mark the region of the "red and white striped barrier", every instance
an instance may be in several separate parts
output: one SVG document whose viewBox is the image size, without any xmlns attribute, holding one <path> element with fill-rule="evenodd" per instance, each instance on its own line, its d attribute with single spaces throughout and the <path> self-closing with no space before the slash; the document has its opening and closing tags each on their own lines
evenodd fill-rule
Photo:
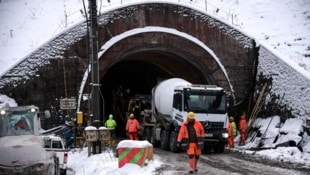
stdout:
<svg viewBox="0 0 310 175">
<path fill-rule="evenodd" d="M 153 149 L 153 145 L 151 144 L 147 141 L 142 141 L 126 140 L 122 140 L 117 146 L 118 158 L 119 168 L 123 167 L 126 163 L 136 164 L 142 167 L 148 163 L 148 161 L 152 160 L 153 158 L 153 154 L 154 150 Z"/>
</svg>

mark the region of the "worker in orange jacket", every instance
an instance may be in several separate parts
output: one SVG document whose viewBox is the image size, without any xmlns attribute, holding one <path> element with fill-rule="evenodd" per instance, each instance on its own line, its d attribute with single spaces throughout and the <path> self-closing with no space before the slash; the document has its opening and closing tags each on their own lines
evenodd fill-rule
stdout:
<svg viewBox="0 0 310 175">
<path fill-rule="evenodd" d="M 204 145 L 203 141 L 204 135 L 204 129 L 201 123 L 200 122 L 195 120 L 195 115 L 193 112 L 189 112 L 187 116 L 187 121 L 184 122 L 181 126 L 177 139 L 177 145 L 183 149 L 181 150 L 187 150 L 187 154 L 189 159 L 189 173 L 197 172 L 198 170 L 197 166 L 198 160 Z"/>
<path fill-rule="evenodd" d="M 245 112 L 243 112 L 240 118 L 239 124 L 240 138 L 240 143 L 238 144 L 243 145 L 245 144 L 246 134 L 247 128 L 247 124 L 245 114 Z"/>
<path fill-rule="evenodd" d="M 126 125 L 126 133 L 128 133 L 130 140 L 138 140 L 138 133 L 140 129 L 140 125 L 138 121 L 134 118 L 134 114 L 132 113 L 131 113 Z"/>
<path fill-rule="evenodd" d="M 231 115 L 229 118 L 228 127 L 228 147 L 230 148 L 234 148 L 234 138 L 236 135 L 236 125 L 234 121 L 234 119 Z"/>
</svg>

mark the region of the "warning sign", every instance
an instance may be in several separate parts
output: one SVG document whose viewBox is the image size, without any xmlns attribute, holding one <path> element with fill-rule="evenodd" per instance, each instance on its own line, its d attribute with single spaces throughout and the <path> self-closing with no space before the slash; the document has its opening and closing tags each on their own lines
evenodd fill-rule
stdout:
<svg viewBox="0 0 310 175">
<path fill-rule="evenodd" d="M 60 99 L 60 109 L 76 109 L 76 99 L 74 98 L 62 98 L 64 99 Z"/>
</svg>

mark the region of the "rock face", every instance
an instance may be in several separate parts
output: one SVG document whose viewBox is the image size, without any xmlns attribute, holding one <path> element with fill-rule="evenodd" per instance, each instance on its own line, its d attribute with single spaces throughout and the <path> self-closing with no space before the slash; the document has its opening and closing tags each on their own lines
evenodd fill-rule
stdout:
<svg viewBox="0 0 310 175">
<path fill-rule="evenodd" d="M 310 101 L 309 103 L 310 95 L 310 80 L 306 77 L 298 70 L 294 68 L 294 64 L 287 63 L 281 56 L 272 53 L 271 49 L 261 46 L 259 50 L 258 74 L 261 74 L 272 79 L 272 84 L 271 93 L 275 94 L 275 95 L 280 97 L 280 101 L 276 101 L 276 103 L 281 103 L 287 108 L 292 110 L 292 115 L 303 118 L 309 116 L 310 112 Z M 270 102 L 273 99 L 268 97 L 266 103 Z"/>
</svg>

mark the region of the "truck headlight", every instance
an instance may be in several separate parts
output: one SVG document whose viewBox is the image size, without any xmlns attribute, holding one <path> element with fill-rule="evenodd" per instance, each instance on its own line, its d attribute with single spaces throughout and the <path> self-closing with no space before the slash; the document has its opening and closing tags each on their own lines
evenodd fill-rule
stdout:
<svg viewBox="0 0 310 175">
<path fill-rule="evenodd" d="M 38 163 L 33 165 L 32 164 L 32 168 L 31 166 L 32 171 L 40 171 L 44 170 L 45 165 L 42 163 Z"/>
<path fill-rule="evenodd" d="M 5 110 L 1 110 L 0 113 L 2 115 L 3 115 L 7 112 Z"/>
<path fill-rule="evenodd" d="M 222 133 L 222 137 L 224 138 L 228 138 L 228 133 Z"/>
</svg>

